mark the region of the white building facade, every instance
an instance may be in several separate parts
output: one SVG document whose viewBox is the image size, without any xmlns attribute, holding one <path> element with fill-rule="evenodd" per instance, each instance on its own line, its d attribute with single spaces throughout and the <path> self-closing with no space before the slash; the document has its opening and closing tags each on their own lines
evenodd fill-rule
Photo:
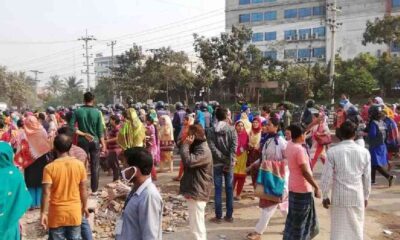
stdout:
<svg viewBox="0 0 400 240">
<path fill-rule="evenodd" d="M 326 20 L 332 17 L 332 12 L 327 10 L 327 4 L 333 3 L 333 0 L 226 0 L 226 31 L 230 31 L 232 26 L 243 25 L 252 29 L 253 33 L 252 42 L 268 57 L 279 60 L 299 62 L 317 61 L 326 62 L 330 59 L 331 33 Z M 397 15 L 400 11 L 400 0 L 337 0 L 335 4 L 342 9 L 337 14 L 337 22 L 342 23 L 336 33 L 336 52 L 344 59 L 354 58 L 361 53 L 368 52 L 372 55 L 377 56 L 388 50 L 388 46 L 368 44 L 366 47 L 361 44 L 368 19 L 372 21 L 376 18 L 382 18 L 388 14 Z M 392 48 L 394 52 L 399 51 L 400 49 Z"/>
<path fill-rule="evenodd" d="M 96 86 L 98 82 L 102 77 L 109 77 L 111 74 L 111 68 L 113 65 L 113 60 L 111 56 L 104 56 L 101 54 L 96 54 L 96 56 L 94 59 L 94 64 L 95 80 Z M 114 67 L 118 66 L 117 65 L 117 60 L 115 56 L 114 57 Z"/>
</svg>

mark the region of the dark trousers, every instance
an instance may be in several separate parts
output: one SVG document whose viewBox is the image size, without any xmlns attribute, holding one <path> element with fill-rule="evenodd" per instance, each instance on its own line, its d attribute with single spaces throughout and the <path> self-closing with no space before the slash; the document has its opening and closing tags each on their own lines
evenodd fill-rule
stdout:
<svg viewBox="0 0 400 240">
<path fill-rule="evenodd" d="M 387 179 L 391 176 L 390 175 L 386 170 L 387 169 L 385 169 L 380 166 L 372 166 L 371 173 L 371 181 L 374 182 L 375 182 L 376 175 L 376 171 L 378 171 L 380 173 Z"/>
<path fill-rule="evenodd" d="M 89 159 L 91 175 L 91 188 L 92 192 L 96 192 L 98 189 L 99 182 L 100 168 L 100 163 L 99 165 L 100 159 L 100 151 L 99 144 L 100 143 L 92 141 L 94 142 L 79 142 L 78 145 L 80 147 L 84 150 L 86 151 L 90 158 Z"/>
<path fill-rule="evenodd" d="M 118 158 L 118 153 L 115 151 L 109 151 L 108 156 L 108 167 L 112 169 L 113 173 L 113 181 L 115 181 L 119 180 L 120 176 L 120 168 Z"/>
</svg>

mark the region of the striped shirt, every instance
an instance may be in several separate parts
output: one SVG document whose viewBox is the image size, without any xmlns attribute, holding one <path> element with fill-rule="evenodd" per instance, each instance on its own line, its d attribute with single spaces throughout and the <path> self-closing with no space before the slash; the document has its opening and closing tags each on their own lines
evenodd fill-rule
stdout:
<svg viewBox="0 0 400 240">
<path fill-rule="evenodd" d="M 330 190 L 332 189 L 332 205 L 346 207 L 353 206 L 364 207 L 364 200 L 368 200 L 371 189 L 371 180 L 370 176 L 371 172 L 371 166 L 370 164 L 371 158 L 368 150 L 358 145 L 352 140 L 347 140 L 341 142 L 327 151 L 327 161 L 322 172 L 321 187 L 323 198 L 324 199 L 328 198 Z"/>
</svg>

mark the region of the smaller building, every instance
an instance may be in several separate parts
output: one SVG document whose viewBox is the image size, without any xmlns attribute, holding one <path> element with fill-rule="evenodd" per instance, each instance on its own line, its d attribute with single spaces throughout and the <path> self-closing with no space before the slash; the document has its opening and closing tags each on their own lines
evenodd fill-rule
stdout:
<svg viewBox="0 0 400 240">
<path fill-rule="evenodd" d="M 95 81 L 96 86 L 98 82 L 102 77 L 107 77 L 111 76 L 111 69 L 114 63 L 114 67 L 116 67 L 118 65 L 116 56 L 114 56 L 114 62 L 113 59 L 111 56 L 103 56 L 103 54 L 99 53 L 98 53 L 94 59 L 94 63 Z"/>
</svg>

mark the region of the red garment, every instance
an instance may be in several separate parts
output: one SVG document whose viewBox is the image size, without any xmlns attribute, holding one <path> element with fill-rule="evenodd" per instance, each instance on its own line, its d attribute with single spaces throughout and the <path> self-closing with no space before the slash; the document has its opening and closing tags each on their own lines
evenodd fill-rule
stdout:
<svg viewBox="0 0 400 240">
<path fill-rule="evenodd" d="M 240 196 L 241 193 L 243 189 L 245 183 L 246 177 L 246 175 L 235 174 L 233 180 L 233 189 L 237 188 L 236 189 L 236 196 Z"/>
<path fill-rule="evenodd" d="M 262 129 L 262 122 L 261 120 L 258 116 L 254 118 L 252 122 L 258 121 L 259 125 L 259 126 L 258 128 L 254 128 L 252 125 L 252 131 L 255 133 L 260 133 Z"/>
<path fill-rule="evenodd" d="M 346 120 L 346 112 L 342 109 L 338 109 L 336 112 L 336 117 L 335 121 L 336 119 L 334 126 L 336 128 L 340 128 L 340 127 Z"/>
<path fill-rule="evenodd" d="M 361 116 L 364 122 L 368 122 L 368 118 L 369 118 L 368 112 L 370 107 L 370 105 L 366 105 L 368 104 L 365 105 L 362 107 Z"/>
</svg>

